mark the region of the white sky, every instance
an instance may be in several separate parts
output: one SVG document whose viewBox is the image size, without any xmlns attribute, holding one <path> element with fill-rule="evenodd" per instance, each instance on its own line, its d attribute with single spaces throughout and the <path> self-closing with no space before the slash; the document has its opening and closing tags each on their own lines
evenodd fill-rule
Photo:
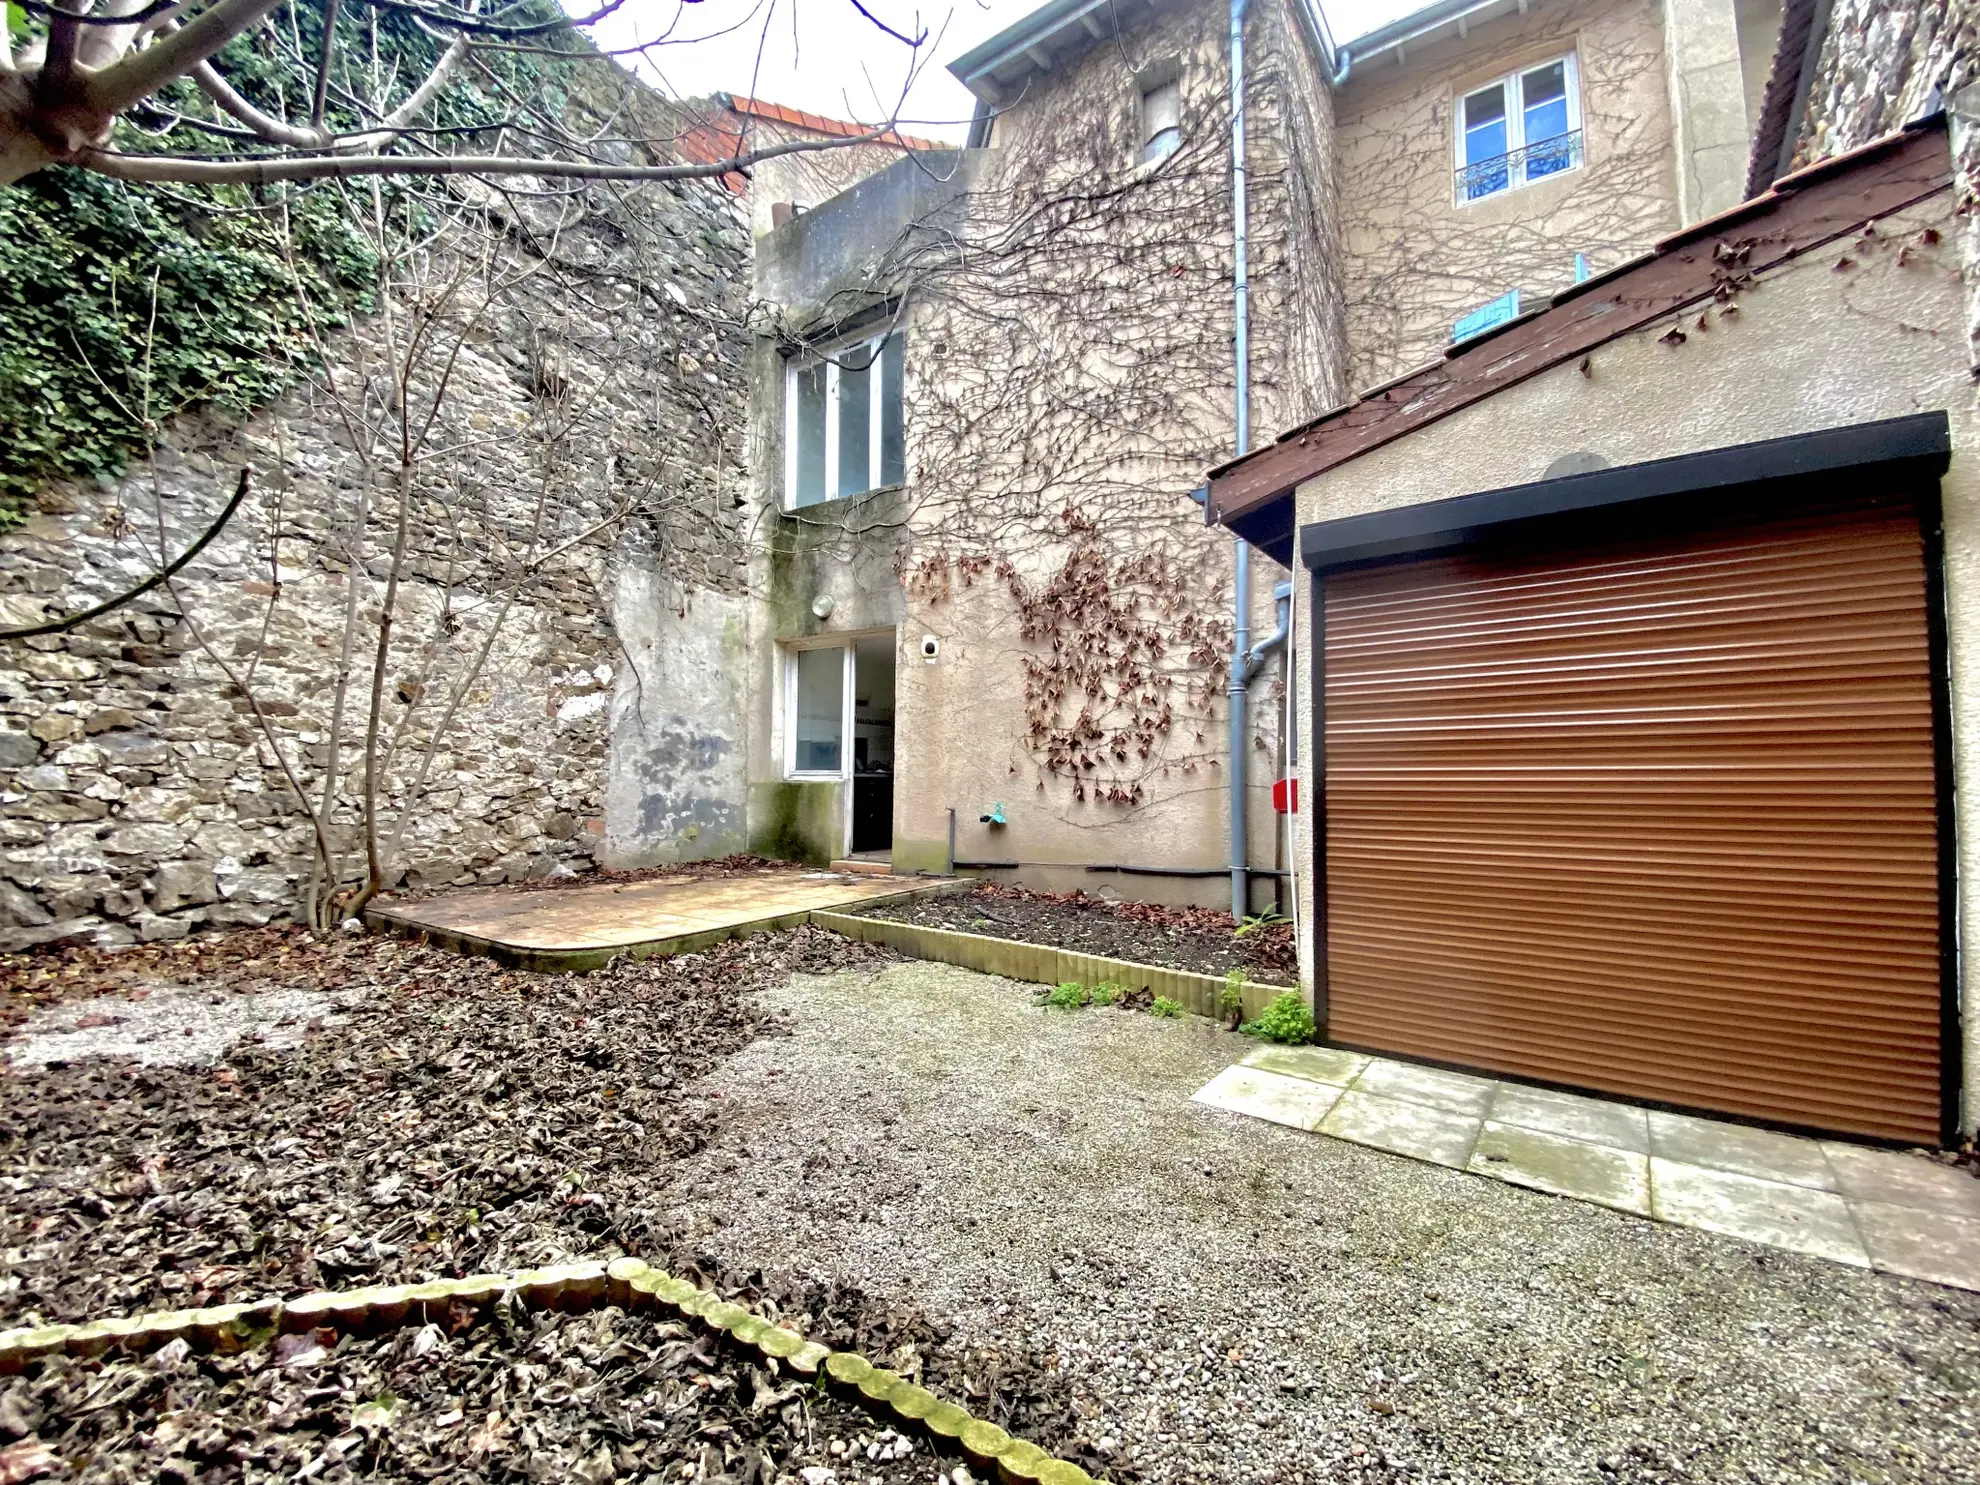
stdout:
<svg viewBox="0 0 1980 1485">
<path fill-rule="evenodd" d="M 753 95 L 841 119 L 868 121 L 885 118 L 897 108 L 909 132 L 961 141 L 974 101 L 947 71 L 947 63 L 1040 7 L 1045 0 L 859 0 L 878 21 L 907 36 L 925 32 L 929 41 L 916 52 L 878 29 L 848 0 L 628 0 L 618 12 L 591 29 L 599 44 L 616 49 L 660 40 L 640 65 L 676 97 L 700 96 L 719 91 Z M 1322 7 L 1337 41 L 1350 41 L 1428 2 L 1424 0 L 1323 0 Z M 562 0 L 567 11 L 578 16 L 597 8 L 598 0 Z"/>
</svg>

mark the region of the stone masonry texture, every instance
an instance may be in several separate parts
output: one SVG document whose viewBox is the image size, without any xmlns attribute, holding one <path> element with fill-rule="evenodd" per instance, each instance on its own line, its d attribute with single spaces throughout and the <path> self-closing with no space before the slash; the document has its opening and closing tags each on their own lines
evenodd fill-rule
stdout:
<svg viewBox="0 0 1980 1485">
<path fill-rule="evenodd" d="M 745 206 L 720 188 L 689 183 L 508 206 L 488 239 L 519 287 L 443 315 L 442 342 L 460 341 L 434 454 L 412 481 L 393 651 L 384 686 L 385 826 L 399 830 L 390 883 L 416 887 L 505 881 L 592 866 L 605 850 L 606 752 L 614 701 L 631 668 L 610 617 L 621 589 L 687 607 L 738 593 L 740 539 L 729 491 L 739 480 L 748 248 Z M 73 937 L 113 944 L 290 916 L 313 870 L 313 826 L 294 785 L 320 802 L 333 736 L 341 740 L 330 816 L 347 848 L 354 838 L 372 655 L 398 503 L 395 467 L 345 414 L 362 402 L 374 423 L 387 315 L 362 318 L 328 346 L 327 370 L 238 427 L 191 415 L 167 422 L 153 454 L 116 483 L 49 488 L 26 523 L 0 536 L 0 624 L 23 627 L 124 591 L 196 540 L 223 507 L 245 465 L 255 489 L 225 532 L 168 586 L 72 632 L 0 644 L 0 950 Z M 350 614 L 355 638 L 346 711 L 333 728 L 332 704 Z M 363 870 L 361 849 L 341 872 L 346 885 Z"/>
</svg>

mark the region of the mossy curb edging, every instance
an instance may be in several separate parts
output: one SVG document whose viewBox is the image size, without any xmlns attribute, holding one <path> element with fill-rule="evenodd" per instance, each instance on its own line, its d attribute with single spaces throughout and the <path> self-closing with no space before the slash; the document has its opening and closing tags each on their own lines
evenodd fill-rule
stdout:
<svg viewBox="0 0 1980 1485">
<path fill-rule="evenodd" d="M 1132 990 L 1146 988 L 1156 996 L 1174 999 L 1191 1012 L 1215 1019 L 1222 1018 L 1221 997 L 1227 984 L 1226 978 L 1071 951 L 1058 947 L 828 910 L 813 910 L 810 920 L 816 925 L 862 941 L 882 943 L 902 953 L 1026 982 L 1055 985 L 1071 981 L 1091 986 L 1108 980 Z M 1242 993 L 1245 1019 L 1253 1019 L 1290 986 L 1246 981 Z"/>
<path fill-rule="evenodd" d="M 116 1349 L 140 1355 L 179 1339 L 210 1350 L 242 1351 L 278 1335 L 327 1327 L 352 1334 L 378 1334 L 410 1324 L 448 1320 L 456 1304 L 482 1311 L 515 1295 L 535 1307 L 575 1312 L 612 1304 L 633 1312 L 666 1309 L 688 1317 L 806 1378 L 818 1378 L 877 1417 L 904 1428 L 913 1427 L 963 1453 L 975 1466 L 994 1469 L 1005 1485 L 1095 1485 L 1086 1471 L 1031 1444 L 854 1353 L 836 1351 L 634 1257 L 416 1284 L 317 1292 L 287 1302 L 273 1300 L 88 1322 L 0 1331 L 0 1376 L 17 1373 L 30 1362 L 60 1354 L 88 1358 Z"/>
</svg>

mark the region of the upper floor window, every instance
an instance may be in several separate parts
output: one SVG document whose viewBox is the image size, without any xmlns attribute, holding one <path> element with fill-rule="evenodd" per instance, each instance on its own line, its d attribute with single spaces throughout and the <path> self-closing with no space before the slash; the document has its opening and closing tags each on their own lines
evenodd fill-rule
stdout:
<svg viewBox="0 0 1980 1485">
<path fill-rule="evenodd" d="M 1178 62 L 1170 61 L 1143 70 L 1138 79 L 1141 88 L 1140 109 L 1141 158 L 1143 163 L 1157 161 L 1175 152 L 1181 145 L 1181 100 Z"/>
<path fill-rule="evenodd" d="M 1480 199 L 1576 168 L 1582 163 L 1582 139 L 1575 59 L 1572 55 L 1513 74 L 1465 95 L 1458 106 L 1456 190 L 1460 202 Z"/>
<path fill-rule="evenodd" d="M 902 399 L 904 334 L 899 331 L 846 342 L 804 358 L 793 357 L 786 365 L 786 505 L 795 508 L 904 483 L 905 471 Z"/>
</svg>

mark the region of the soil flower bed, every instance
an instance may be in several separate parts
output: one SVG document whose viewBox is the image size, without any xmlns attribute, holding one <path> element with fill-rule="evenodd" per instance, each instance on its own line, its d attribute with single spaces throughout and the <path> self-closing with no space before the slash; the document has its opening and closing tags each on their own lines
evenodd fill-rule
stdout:
<svg viewBox="0 0 1980 1485">
<path fill-rule="evenodd" d="M 321 1332 L 284 1335 L 237 1354 L 197 1354 L 181 1340 L 146 1358 L 53 1359 L 0 1386 L 0 1479 L 23 1482 L 42 1476 L 88 1482 L 409 1479 L 608 1481 L 712 1480 L 819 1485 L 834 1481 L 921 1485 L 953 1464 L 809 1380 L 750 1363 L 703 1331 L 613 1308 L 572 1315 L 499 1307 L 492 1321 L 461 1332 L 435 1324 L 369 1339 Z"/>
<path fill-rule="evenodd" d="M 1077 892 L 1056 894 L 984 883 L 967 892 L 888 903 L 862 910 L 864 915 L 1031 943 L 1169 968 L 1221 976 L 1237 968 L 1261 983 L 1296 985 L 1297 955 L 1290 923 L 1259 924 L 1239 935 L 1228 914 L 1218 910 L 1168 907 L 1141 902 L 1115 902 Z"/>
</svg>

